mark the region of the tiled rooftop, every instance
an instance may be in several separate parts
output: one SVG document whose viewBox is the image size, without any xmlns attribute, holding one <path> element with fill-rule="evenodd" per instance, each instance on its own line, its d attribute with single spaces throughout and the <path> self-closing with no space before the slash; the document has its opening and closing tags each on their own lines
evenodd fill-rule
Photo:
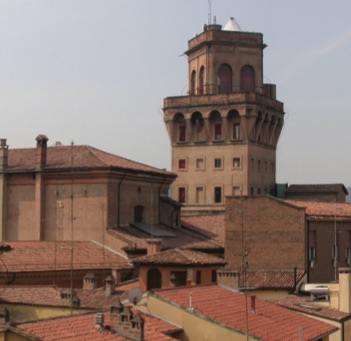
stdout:
<svg viewBox="0 0 351 341">
<path fill-rule="evenodd" d="M 172 238 L 162 238 L 161 249 L 183 248 L 184 247 L 191 249 L 199 249 L 199 245 L 203 249 L 216 251 L 222 249 L 222 246 L 212 239 L 212 237 L 192 230 L 180 227 L 176 229 L 168 227 L 164 225 L 155 225 L 155 227 L 162 229 L 176 236 Z M 123 226 L 116 229 L 110 229 L 108 233 L 129 243 L 128 249 L 133 250 L 146 251 L 148 243 L 146 239 L 150 239 L 150 235 L 131 226 L 127 227 Z"/>
<path fill-rule="evenodd" d="M 181 223 L 186 227 L 192 230 L 200 233 L 205 235 L 213 241 L 217 243 L 223 247 L 225 239 L 225 225 L 224 214 L 217 214 L 213 215 L 207 215 L 189 216 L 185 216 L 181 218 Z"/>
<path fill-rule="evenodd" d="M 305 208 L 306 213 L 308 217 L 315 219 L 328 219 L 347 220 L 351 219 L 351 203 L 332 203 L 320 202 L 302 201 L 286 200 L 284 201 L 294 206 L 299 207 Z"/>
<path fill-rule="evenodd" d="M 61 299 L 60 296 L 61 291 L 69 289 L 60 288 L 53 286 L 6 286 L 0 286 L 0 302 L 21 304 L 42 306 L 61 307 L 66 307 L 71 305 Z M 108 296 L 105 293 L 105 287 L 101 287 L 93 290 L 79 289 L 73 289 L 79 299 L 80 303 L 79 307 L 87 309 L 107 309 L 118 300 L 124 298 L 125 289 L 117 288 L 115 294 Z"/>
<path fill-rule="evenodd" d="M 285 192 L 289 194 L 302 193 L 337 193 L 341 191 L 342 189 L 347 195 L 347 190 L 343 184 L 291 184 Z"/>
<path fill-rule="evenodd" d="M 272 303 L 256 298 L 255 313 L 251 312 L 250 298 L 246 295 L 228 290 L 216 285 L 210 285 L 208 286 L 186 287 L 171 289 L 157 290 L 149 294 L 185 308 L 189 308 L 189 297 L 191 297 L 193 312 L 201 318 L 210 319 L 228 328 L 241 331 L 244 334 L 248 329 L 248 334 L 260 339 L 268 341 L 292 341 L 299 340 L 299 329 L 302 328 L 304 340 L 315 340 L 323 336 L 336 330 L 336 327 L 321 322 L 314 319 L 296 313 Z"/>
<path fill-rule="evenodd" d="M 164 251 L 151 255 L 147 255 L 133 259 L 133 263 L 137 265 L 194 265 L 202 266 L 211 265 L 224 265 L 225 261 L 221 258 L 204 253 L 187 249 L 174 249 L 170 250 Z"/>
<path fill-rule="evenodd" d="M 347 318 L 351 318 L 350 314 L 322 305 L 312 301 L 310 297 L 293 295 L 288 295 L 288 296 L 273 300 L 273 302 L 281 306 L 298 312 L 305 313 L 318 317 L 329 319 L 337 321 L 341 321 Z"/>
<path fill-rule="evenodd" d="M 21 324 L 21 325 L 16 326 L 21 330 L 37 337 L 44 341 L 55 341 L 59 340 L 72 341 L 127 341 L 128 339 L 110 331 L 107 327 L 106 329 L 95 328 L 95 314 L 86 314 L 84 315 L 61 318 L 57 318 L 39 322 Z M 141 315 L 145 321 L 144 328 L 144 341 L 170 341 L 175 339 L 165 334 L 181 330 L 180 328 L 156 318 L 146 314 L 141 314 Z M 104 313 L 104 326 L 108 326 L 110 322 L 109 313 Z"/>
<path fill-rule="evenodd" d="M 46 169 L 70 169 L 73 162 L 73 168 L 85 169 L 90 168 L 105 168 L 103 169 L 114 168 L 127 169 L 132 171 L 149 172 L 175 177 L 174 174 L 166 171 L 143 164 L 118 156 L 108 153 L 92 147 L 90 146 L 83 145 L 79 146 L 63 146 L 47 147 L 47 156 Z M 8 154 L 8 166 L 7 171 L 13 171 L 34 170 L 36 161 L 36 148 L 29 148 L 27 149 L 9 149 Z"/>
<path fill-rule="evenodd" d="M 245 288 L 254 289 L 252 288 L 269 289 L 290 289 L 294 288 L 297 283 L 299 283 L 305 274 L 305 270 L 296 270 L 296 284 L 295 282 L 295 277 L 294 270 L 276 270 L 248 270 L 245 275 L 243 274 L 240 275 L 240 287 Z"/>
<path fill-rule="evenodd" d="M 1 253 L 0 271 L 12 272 L 16 272 L 58 270 L 67 270 L 71 269 L 71 248 L 73 245 L 73 268 L 77 270 L 83 269 L 126 268 L 130 267 L 125 259 L 113 252 L 88 241 L 76 241 L 72 242 L 68 241 L 13 241 L 5 243 L 14 249 L 9 252 Z"/>
</svg>

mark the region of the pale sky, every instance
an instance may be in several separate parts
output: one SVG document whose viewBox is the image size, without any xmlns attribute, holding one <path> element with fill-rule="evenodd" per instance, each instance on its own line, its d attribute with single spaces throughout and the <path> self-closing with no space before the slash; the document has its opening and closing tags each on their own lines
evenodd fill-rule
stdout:
<svg viewBox="0 0 351 341">
<path fill-rule="evenodd" d="M 187 41 L 202 31 L 202 25 L 208 22 L 209 0 L 0 0 L 0 110 L 1 116 L 0 137 L 7 138 L 10 148 L 34 147 L 37 134 L 48 135 L 50 146 L 58 141 L 68 145 L 73 140 L 75 144 L 85 144 L 156 167 L 170 169 L 171 150 L 163 119 L 163 99 L 168 96 L 186 95 L 187 89 L 187 60 L 182 54 L 187 48 Z M 277 100 L 284 102 L 285 124 L 278 146 L 277 161 L 277 183 L 343 183 L 347 186 L 351 185 L 351 48 L 351 0 L 328 1 L 324 0 L 212 0 L 212 15 L 216 16 L 217 23 L 224 25 L 232 15 L 244 31 L 263 33 L 267 47 L 264 52 L 264 82 L 277 84 Z"/>
</svg>

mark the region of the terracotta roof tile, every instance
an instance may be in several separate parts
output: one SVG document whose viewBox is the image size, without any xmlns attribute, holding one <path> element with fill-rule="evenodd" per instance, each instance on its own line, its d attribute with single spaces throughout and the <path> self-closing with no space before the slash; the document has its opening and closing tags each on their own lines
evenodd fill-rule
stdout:
<svg viewBox="0 0 351 341">
<path fill-rule="evenodd" d="M 213 241 L 224 247 L 225 235 L 225 222 L 224 218 L 225 218 L 224 214 L 216 214 L 214 215 L 209 215 L 189 216 L 185 216 L 181 218 L 181 222 L 184 226 L 189 228 L 195 231 L 205 235 Z"/>
<path fill-rule="evenodd" d="M 127 261 L 112 251 L 103 248 L 92 242 L 86 241 L 73 241 L 75 242 L 65 241 L 11 241 L 5 243 L 14 249 L 9 252 L 4 252 L 1 256 L 0 271 L 13 272 L 25 272 L 55 270 L 69 270 L 71 267 L 71 247 L 73 244 L 73 266 L 75 270 L 86 269 L 121 268 L 126 268 L 130 267 Z"/>
<path fill-rule="evenodd" d="M 161 249 L 184 248 L 192 248 L 196 249 L 201 245 L 201 249 L 217 250 L 223 247 L 213 240 L 212 237 L 198 232 L 198 231 L 181 227 L 176 229 L 168 227 L 164 225 L 154 225 L 158 228 L 160 228 L 175 235 L 175 238 L 162 238 Z M 126 226 L 115 229 L 110 229 L 109 234 L 126 241 L 130 246 L 126 249 L 146 250 L 148 244 L 146 240 L 150 238 L 150 235 L 131 226 Z"/>
<path fill-rule="evenodd" d="M 245 275 L 243 274 L 240 275 L 240 287 L 245 288 L 253 289 L 251 288 L 270 289 L 283 289 L 285 288 L 290 289 L 295 288 L 295 285 L 300 282 L 305 274 L 305 270 L 296 270 L 296 284 L 295 281 L 295 277 L 294 270 L 277 270 L 248 270 Z"/>
<path fill-rule="evenodd" d="M 284 200 L 288 203 L 297 207 L 305 208 L 306 214 L 310 218 L 323 220 L 324 219 L 332 219 L 336 218 L 338 220 L 347 220 L 351 219 L 351 203 L 332 203 L 320 202 L 304 201 Z"/>
<path fill-rule="evenodd" d="M 63 290 L 68 290 L 70 289 L 61 288 L 54 286 L 18 286 L 13 285 L 9 286 L 0 286 L 0 302 L 45 306 L 58 307 L 67 307 L 69 304 L 61 299 L 60 294 Z M 107 309 L 118 300 L 123 298 L 126 289 L 117 288 L 115 294 L 108 296 L 106 295 L 104 286 L 93 290 L 79 289 L 73 289 L 79 299 L 80 303 L 79 308 L 90 309 Z"/>
<path fill-rule="evenodd" d="M 139 265 L 149 265 L 153 264 L 162 265 L 197 265 L 201 266 L 212 265 L 224 265 L 225 261 L 218 257 L 201 252 L 185 249 L 184 250 L 178 249 L 173 249 L 171 250 L 163 251 L 152 255 L 148 255 L 136 258 L 132 260 L 134 264 Z"/>
<path fill-rule="evenodd" d="M 210 286 L 187 287 L 161 290 L 157 290 L 150 294 L 186 308 L 189 308 L 189 297 L 191 297 L 193 312 L 201 318 L 205 318 L 213 320 L 222 325 L 245 333 L 248 327 L 248 334 L 267 341 L 294 341 L 299 339 L 299 328 L 303 329 L 304 340 L 314 340 L 336 330 L 338 328 L 308 317 L 298 314 L 272 303 L 256 298 L 255 313 L 251 312 L 250 298 L 246 295 L 225 289 L 216 285 L 208 285 Z"/>
<path fill-rule="evenodd" d="M 47 147 L 47 160 L 45 168 L 53 170 L 62 169 L 70 169 L 73 161 L 73 168 L 117 168 L 126 169 L 134 171 L 158 173 L 159 174 L 175 177 L 175 174 L 121 157 L 116 155 L 111 154 L 89 146 L 81 145 L 83 146 L 63 146 Z M 8 153 L 8 166 L 7 171 L 13 171 L 34 170 L 36 167 L 36 148 L 29 148 L 27 149 L 9 149 Z"/>
<path fill-rule="evenodd" d="M 128 339 L 117 334 L 107 329 L 103 330 L 95 327 L 95 314 L 86 314 L 84 315 L 52 319 L 33 323 L 27 323 L 16 326 L 21 330 L 38 337 L 44 341 L 55 341 L 59 340 L 72 341 L 127 341 Z M 166 333 L 176 331 L 180 331 L 181 329 L 171 324 L 146 314 L 141 314 L 145 322 L 144 327 L 144 341 L 166 341 L 175 340 L 171 337 L 164 334 Z M 109 313 L 104 313 L 104 324 L 108 326 L 110 322 Z"/>
<path fill-rule="evenodd" d="M 351 314 L 346 313 L 317 303 L 312 301 L 310 297 L 293 295 L 288 295 L 288 296 L 273 300 L 273 302 L 281 306 L 298 312 L 305 313 L 318 317 L 329 319 L 337 321 L 341 321 L 347 318 L 351 318 Z"/>
<path fill-rule="evenodd" d="M 289 185 L 288 189 L 286 191 L 287 194 L 304 193 L 337 193 L 341 191 L 342 189 L 347 195 L 347 190 L 343 184 L 291 184 L 293 185 Z"/>
</svg>

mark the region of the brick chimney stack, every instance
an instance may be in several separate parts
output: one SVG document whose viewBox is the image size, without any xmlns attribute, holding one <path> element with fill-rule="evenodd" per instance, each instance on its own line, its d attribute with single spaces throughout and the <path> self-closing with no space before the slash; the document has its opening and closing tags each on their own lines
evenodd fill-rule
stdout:
<svg viewBox="0 0 351 341">
<path fill-rule="evenodd" d="M 90 273 L 86 275 L 83 280 L 83 289 L 86 290 L 92 290 L 96 289 L 97 285 L 97 281 L 94 275 L 95 274 Z"/>
<path fill-rule="evenodd" d="M 114 294 L 115 292 L 115 280 L 113 276 L 111 275 L 109 275 L 105 280 L 105 294 L 106 296 L 110 296 Z"/>
<path fill-rule="evenodd" d="M 152 255 L 157 253 L 161 251 L 161 245 L 162 239 L 158 239 L 155 238 L 151 239 L 146 239 L 147 243 L 148 243 L 147 248 L 147 255 Z"/>
<path fill-rule="evenodd" d="M 347 313 L 351 313 L 351 268 L 339 268 L 339 310 Z"/>
<path fill-rule="evenodd" d="M 133 315 L 132 311 L 128 307 L 124 306 L 119 300 L 115 305 L 111 307 L 110 322 L 110 328 L 120 335 L 125 337 L 131 340 L 138 341 L 144 341 L 144 320 L 140 314 Z"/>
<path fill-rule="evenodd" d="M 36 154 L 36 168 L 39 169 L 43 168 L 46 164 L 47 154 L 47 144 L 48 138 L 44 135 L 38 135 L 36 138 L 37 143 Z"/>
<path fill-rule="evenodd" d="M 6 139 L 0 139 L 0 171 L 2 171 L 6 169 L 8 165 L 8 147 Z"/>
</svg>

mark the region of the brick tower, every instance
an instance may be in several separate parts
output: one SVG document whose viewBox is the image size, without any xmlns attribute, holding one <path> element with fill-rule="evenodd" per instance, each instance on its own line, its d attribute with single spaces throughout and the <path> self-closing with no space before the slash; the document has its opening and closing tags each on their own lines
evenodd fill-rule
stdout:
<svg viewBox="0 0 351 341">
<path fill-rule="evenodd" d="M 282 129 L 284 117 L 283 103 L 276 101 L 276 86 L 272 84 L 263 84 L 263 50 L 266 46 L 260 33 L 243 32 L 232 17 L 222 30 L 222 25 L 215 24 L 205 25 L 202 33 L 196 36 L 188 42 L 188 49 L 185 53 L 188 58 L 188 96 L 168 97 L 164 99 L 164 118 L 172 146 L 172 171 L 178 175 L 172 189 L 172 197 L 185 204 L 183 214 L 193 214 L 224 211 L 224 197 L 230 195 L 260 195 L 272 193 L 275 183 L 276 146 Z"/>
</svg>

